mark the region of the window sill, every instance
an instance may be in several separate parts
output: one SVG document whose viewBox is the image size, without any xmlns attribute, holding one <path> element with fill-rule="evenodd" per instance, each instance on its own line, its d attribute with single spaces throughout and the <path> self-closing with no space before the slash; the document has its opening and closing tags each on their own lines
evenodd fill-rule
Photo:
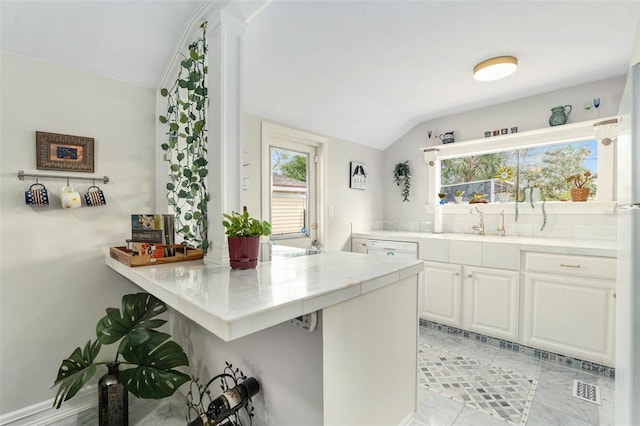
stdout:
<svg viewBox="0 0 640 426">
<path fill-rule="evenodd" d="M 564 202 L 558 201 L 549 201 L 544 204 L 546 214 L 563 215 L 578 214 L 582 215 L 589 214 L 614 214 L 616 203 L 611 201 Z M 470 204 L 467 201 L 460 204 L 450 203 L 442 205 L 425 205 L 427 214 L 433 214 L 436 207 L 442 207 L 444 214 L 468 214 L 471 207 L 478 207 L 487 213 L 499 213 L 504 209 L 506 213 L 515 213 L 516 206 L 515 202 L 504 203 Z M 518 203 L 518 213 L 521 215 L 532 215 L 541 214 L 542 210 L 542 202 L 536 202 L 533 209 L 529 202 Z"/>
</svg>

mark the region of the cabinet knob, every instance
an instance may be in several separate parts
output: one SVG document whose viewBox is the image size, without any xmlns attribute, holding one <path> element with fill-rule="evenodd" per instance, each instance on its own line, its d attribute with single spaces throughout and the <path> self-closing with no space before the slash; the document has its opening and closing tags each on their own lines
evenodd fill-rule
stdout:
<svg viewBox="0 0 640 426">
<path fill-rule="evenodd" d="M 474 276 L 472 274 L 468 274 L 467 276 L 468 278 L 472 278 Z"/>
<path fill-rule="evenodd" d="M 617 294 L 615 293 L 613 293 L 613 298 L 617 298 Z"/>
<path fill-rule="evenodd" d="M 461 275 L 460 272 L 455 272 L 455 276 L 460 276 Z"/>
</svg>

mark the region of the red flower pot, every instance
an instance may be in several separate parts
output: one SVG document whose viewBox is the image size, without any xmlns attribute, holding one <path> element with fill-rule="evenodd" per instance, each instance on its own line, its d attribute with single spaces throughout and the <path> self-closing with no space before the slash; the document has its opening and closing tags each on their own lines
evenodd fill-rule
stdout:
<svg viewBox="0 0 640 426">
<path fill-rule="evenodd" d="M 228 242 L 230 261 L 230 266 L 234 269 L 248 269 L 255 268 L 257 265 L 259 254 L 260 237 L 233 237 L 227 236 Z"/>
</svg>

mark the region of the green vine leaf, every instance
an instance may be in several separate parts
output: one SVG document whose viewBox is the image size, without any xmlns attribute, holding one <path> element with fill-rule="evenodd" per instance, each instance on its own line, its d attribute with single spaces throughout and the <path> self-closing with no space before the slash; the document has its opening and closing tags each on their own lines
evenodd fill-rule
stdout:
<svg viewBox="0 0 640 426">
<path fill-rule="evenodd" d="M 202 248 L 206 253 L 207 229 L 206 216 L 207 202 L 210 198 L 204 180 L 208 175 L 206 118 L 207 96 L 208 92 L 205 79 L 208 72 L 206 57 L 207 50 L 206 39 L 206 21 L 201 25 L 202 33 L 198 39 L 189 44 L 187 57 L 182 60 L 175 82 L 171 89 L 166 91 L 168 100 L 166 119 L 166 123 L 161 119 L 161 123 L 169 125 L 168 141 L 161 145 L 165 153 L 163 157 L 169 164 L 170 171 L 169 184 L 166 185 L 168 202 L 176 217 L 176 232 L 188 245 Z M 198 205 L 199 215 L 195 214 L 194 206 Z"/>
</svg>

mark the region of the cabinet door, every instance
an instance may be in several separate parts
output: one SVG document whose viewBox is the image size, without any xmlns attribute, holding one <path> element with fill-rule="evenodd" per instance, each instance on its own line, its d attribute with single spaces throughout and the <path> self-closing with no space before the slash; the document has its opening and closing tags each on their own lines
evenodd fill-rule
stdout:
<svg viewBox="0 0 640 426">
<path fill-rule="evenodd" d="M 421 296 L 421 318 L 452 326 L 461 327 L 461 266 L 452 264 L 432 262 L 425 262 L 425 269 L 422 283 L 423 289 Z"/>
<path fill-rule="evenodd" d="M 351 251 L 357 253 L 362 253 L 367 254 L 367 239 L 361 238 L 352 238 L 351 241 Z"/>
<path fill-rule="evenodd" d="M 518 339 L 519 286 L 519 272 L 486 268 L 465 266 L 463 270 L 464 282 L 464 303 L 463 318 L 464 328 L 476 332 L 513 341 Z"/>
<path fill-rule="evenodd" d="M 527 273 L 525 280 L 523 323 L 523 343 L 579 358 L 612 366 L 614 365 L 615 319 L 615 282 L 610 280 L 537 273 Z"/>
</svg>

